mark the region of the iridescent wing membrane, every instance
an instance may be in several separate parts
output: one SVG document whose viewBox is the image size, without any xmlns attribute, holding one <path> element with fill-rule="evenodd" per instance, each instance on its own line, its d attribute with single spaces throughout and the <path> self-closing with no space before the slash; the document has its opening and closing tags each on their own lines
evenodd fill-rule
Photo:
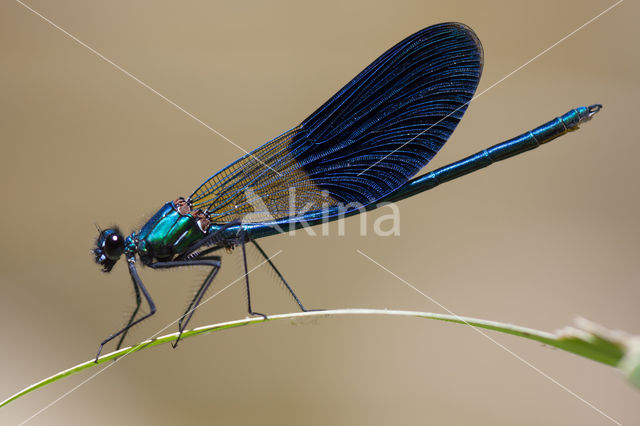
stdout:
<svg viewBox="0 0 640 426">
<path fill-rule="evenodd" d="M 445 23 L 423 29 L 394 46 L 371 64 L 302 123 L 241 158 L 205 181 L 190 197 L 193 209 L 199 208 L 208 213 L 213 223 L 226 223 L 237 220 L 245 222 L 263 222 L 296 217 L 306 213 L 320 210 L 335 211 L 335 206 L 346 206 L 346 210 L 375 202 L 404 184 L 431 160 L 455 129 L 475 91 L 482 71 L 483 59 L 481 43 L 471 29 L 459 23 Z"/>
</svg>

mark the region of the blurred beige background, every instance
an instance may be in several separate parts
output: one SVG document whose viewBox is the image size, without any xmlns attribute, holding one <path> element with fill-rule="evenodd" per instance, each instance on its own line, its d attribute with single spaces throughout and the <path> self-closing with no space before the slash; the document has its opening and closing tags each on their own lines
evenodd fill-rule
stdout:
<svg viewBox="0 0 640 426">
<path fill-rule="evenodd" d="M 599 102 L 606 108 L 579 131 L 542 148 L 402 202 L 400 238 L 360 237 L 358 218 L 347 220 L 345 237 L 276 236 L 263 241 L 268 253 L 283 252 L 274 260 L 309 307 L 378 307 L 443 312 L 438 307 L 357 253 L 359 249 L 456 313 L 552 331 L 582 317 L 640 334 L 640 295 L 637 103 L 639 98 L 638 3 L 627 0 L 473 102 L 456 132 L 428 169 L 441 166 L 538 125 L 574 107 Z M 0 273 L 0 320 L 2 332 L 0 400 L 31 383 L 93 356 L 100 340 L 119 327 L 133 305 L 131 285 L 122 261 L 110 275 L 101 273 L 89 254 L 100 226 L 118 225 L 127 233 L 143 224 L 165 201 L 188 194 L 207 177 L 241 155 L 241 151 L 131 79 L 16 2 L 4 1 L 0 7 L 0 106 L 2 207 Z M 186 340 L 175 350 L 161 346 L 123 359 L 33 419 L 32 425 L 102 424 L 347 425 L 375 424 L 604 425 L 612 422 L 469 327 L 411 319 L 343 316 L 295 326 L 283 321 Z M 614 3 L 610 1 L 522 1 L 308 2 L 98 2 L 30 0 L 29 5 L 249 151 L 301 121 L 382 52 L 411 33 L 437 22 L 460 21 L 472 26 L 484 44 L 485 64 L 481 92 Z M 527 341 L 495 334 L 490 336 L 611 417 L 624 424 L 640 424 L 640 395 L 614 369 Z M 198 270 L 159 272 L 145 269 L 141 273 L 159 308 L 158 314 L 129 335 L 130 344 L 153 334 L 181 313 L 205 272 Z M 46 387 L 0 410 L 1 424 L 19 423 L 91 376 L 95 369 Z M 245 295 L 238 284 L 203 306 L 194 317 L 193 326 L 245 317 Z M 296 308 L 270 274 L 263 270 L 254 273 L 255 309 L 273 314 Z M 226 257 L 213 291 L 240 276 L 239 253 Z"/>
</svg>

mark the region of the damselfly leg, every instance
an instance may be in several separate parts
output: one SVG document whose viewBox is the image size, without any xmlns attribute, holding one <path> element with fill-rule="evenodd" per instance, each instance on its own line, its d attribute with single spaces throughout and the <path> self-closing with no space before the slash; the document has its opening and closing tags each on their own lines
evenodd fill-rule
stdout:
<svg viewBox="0 0 640 426">
<path fill-rule="evenodd" d="M 301 311 L 306 312 L 308 311 L 303 305 L 298 297 L 279 271 L 271 260 L 260 246 L 255 240 L 251 240 L 251 241 L 272 269 L 273 269 L 277 276 L 285 286 L 289 292 L 292 297 L 298 305 Z"/>
<path fill-rule="evenodd" d="M 156 307 L 154 302 L 139 276 L 135 264 L 135 257 L 132 255 L 127 257 L 130 275 L 133 283 L 136 296 L 136 307 L 125 327 L 109 336 L 100 344 L 96 358 L 97 361 L 104 346 L 106 344 L 115 338 L 121 336 L 116 349 L 120 349 L 126 335 L 131 328 L 153 315 L 156 311 Z M 173 346 L 177 345 L 181 335 L 188 324 L 204 295 L 221 266 L 220 256 L 210 256 L 191 259 L 163 262 L 157 262 L 149 264 L 148 266 L 155 269 L 164 269 L 181 267 L 186 266 L 210 266 L 212 269 L 189 305 L 186 311 L 179 319 L 179 336 Z M 134 320 L 141 306 L 141 300 L 140 293 L 143 294 L 149 305 L 150 311 L 139 319 Z"/>
<path fill-rule="evenodd" d="M 172 347 L 176 348 L 182 334 L 186 328 L 195 311 L 201 302 L 203 297 L 219 270 L 221 265 L 221 258 L 218 256 L 210 256 L 206 257 L 201 257 L 194 259 L 165 262 L 158 262 L 148 265 L 155 269 L 165 269 L 186 266 L 211 266 L 212 269 L 207 276 L 185 311 L 178 321 L 179 329 L 178 327 L 179 335 L 175 342 L 172 342 Z"/>
</svg>

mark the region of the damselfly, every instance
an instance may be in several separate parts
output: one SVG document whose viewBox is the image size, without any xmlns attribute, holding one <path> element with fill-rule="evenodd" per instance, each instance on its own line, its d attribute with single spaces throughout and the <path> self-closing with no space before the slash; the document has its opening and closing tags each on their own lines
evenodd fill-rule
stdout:
<svg viewBox="0 0 640 426">
<path fill-rule="evenodd" d="M 301 226 L 313 225 L 370 210 L 389 202 L 395 202 L 538 146 L 577 128 L 601 109 L 600 105 L 576 108 L 542 126 L 444 167 L 412 179 L 433 157 L 451 135 L 475 93 L 483 66 L 483 54 L 480 42 L 472 29 L 460 23 L 442 23 L 419 31 L 389 49 L 300 124 L 239 159 L 209 178 L 187 197 L 168 202 L 138 231 L 125 238 L 116 227 L 101 232 L 94 250 L 96 262 L 108 273 L 124 253 L 135 292 L 137 306 L 125 326 L 102 341 L 97 356 L 107 342 L 119 337 L 119 349 L 129 329 L 155 313 L 155 303 L 136 271 L 136 254 L 143 265 L 156 269 L 202 266 L 209 268 L 209 273 L 179 321 L 179 334 L 184 331 L 221 266 L 221 257 L 211 254 L 220 249 L 240 248 L 244 257 L 245 282 L 249 315 L 262 315 L 252 309 L 245 245 L 252 243 L 274 270 L 301 310 L 306 308 L 255 240 Z M 149 304 L 149 312 L 136 319 L 143 299 Z"/>
</svg>

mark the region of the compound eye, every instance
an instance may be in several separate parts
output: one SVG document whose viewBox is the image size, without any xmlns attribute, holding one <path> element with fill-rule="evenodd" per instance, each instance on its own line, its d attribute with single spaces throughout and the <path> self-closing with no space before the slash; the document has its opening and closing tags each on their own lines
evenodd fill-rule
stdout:
<svg viewBox="0 0 640 426">
<path fill-rule="evenodd" d="M 112 260 L 118 260 L 124 251 L 124 239 L 122 235 L 117 231 L 113 230 L 105 230 L 103 250 L 106 257 Z"/>
</svg>

